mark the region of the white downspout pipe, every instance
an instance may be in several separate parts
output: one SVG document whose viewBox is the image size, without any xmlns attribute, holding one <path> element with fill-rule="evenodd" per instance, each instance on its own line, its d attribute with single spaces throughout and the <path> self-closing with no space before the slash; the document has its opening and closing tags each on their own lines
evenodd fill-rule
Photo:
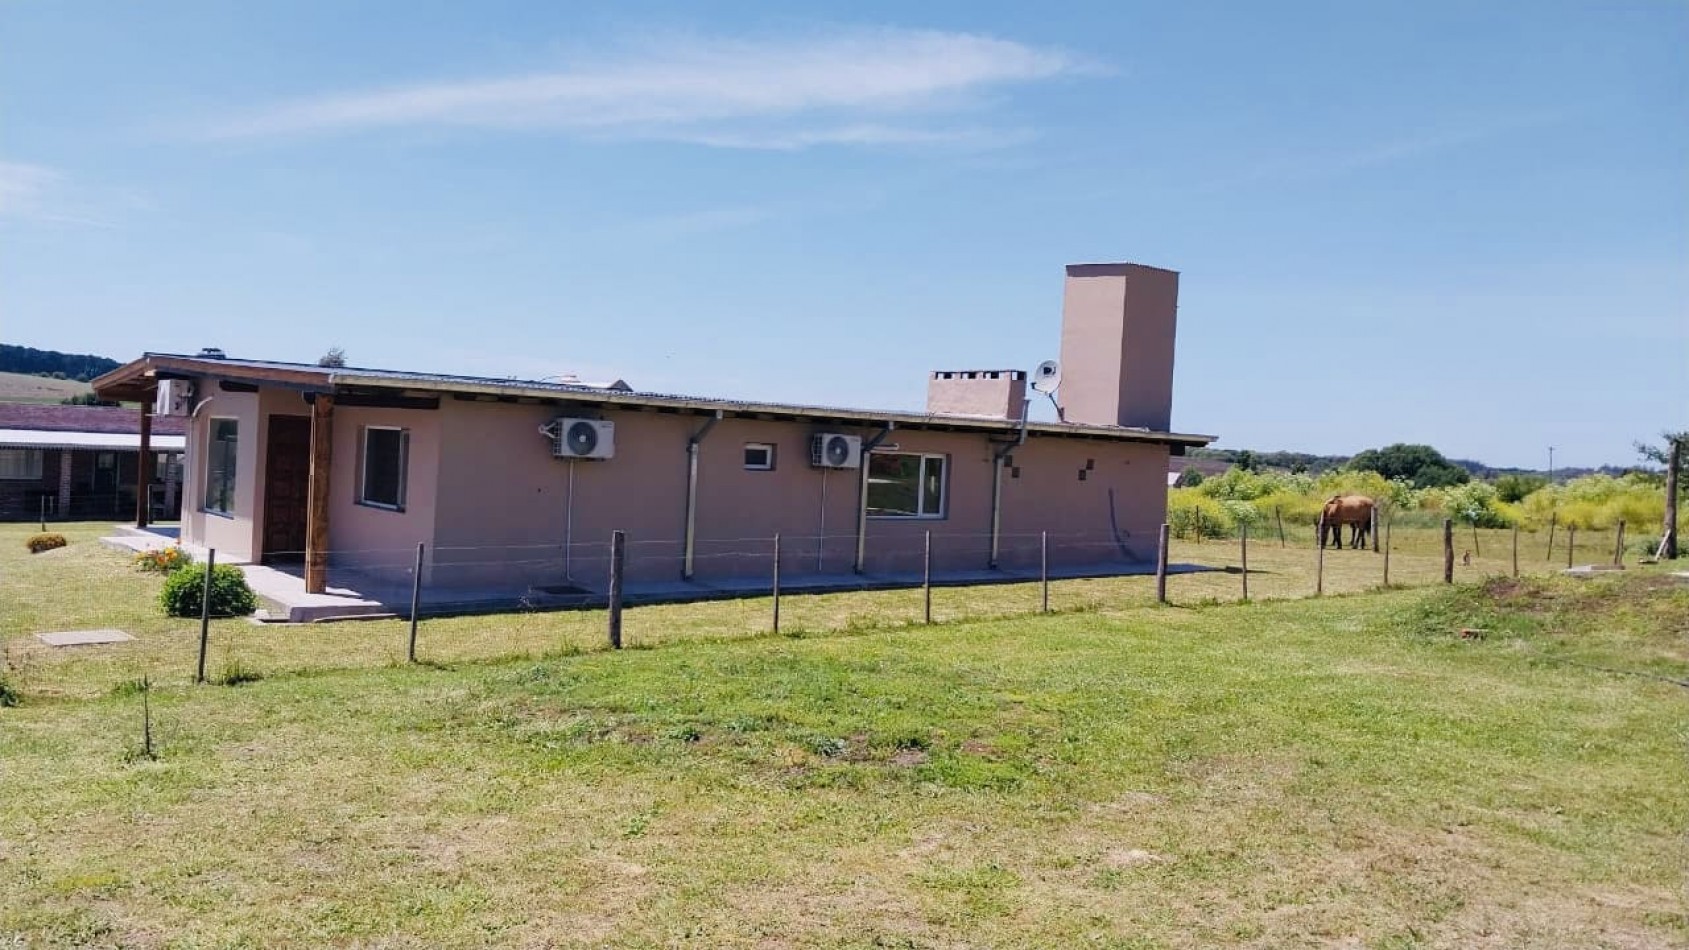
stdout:
<svg viewBox="0 0 1689 950">
<path fill-rule="evenodd" d="M 688 474 L 685 516 L 682 580 L 692 580 L 694 573 L 696 531 L 697 491 L 700 446 L 703 440 L 714 426 L 723 418 L 723 410 L 718 410 L 689 438 L 687 446 L 688 460 Z"/>
</svg>

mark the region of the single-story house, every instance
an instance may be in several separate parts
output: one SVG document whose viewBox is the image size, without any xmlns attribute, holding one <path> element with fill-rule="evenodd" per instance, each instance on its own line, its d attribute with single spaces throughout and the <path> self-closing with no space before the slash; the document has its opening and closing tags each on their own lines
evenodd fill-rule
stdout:
<svg viewBox="0 0 1689 950">
<path fill-rule="evenodd" d="M 1214 438 L 1170 431 L 1178 273 L 1131 263 L 1068 266 L 1057 387 L 1060 422 L 1029 422 L 1025 370 L 934 371 L 924 412 L 891 412 L 647 393 L 625 387 L 444 375 L 228 358 L 216 349 L 192 356 L 149 353 L 93 381 L 107 399 L 135 400 L 188 424 L 182 540 L 218 550 L 219 559 L 255 562 L 303 561 L 306 590 L 322 592 L 329 571 L 403 573 L 422 543 L 428 584 L 524 583 L 551 589 L 604 590 L 612 532 L 625 532 L 629 580 L 768 576 L 777 533 L 785 578 L 920 568 L 929 531 L 938 571 L 1037 565 L 1045 533 L 1051 564 L 1142 564 L 1152 559 L 1165 510 L 1168 457 Z"/>
<path fill-rule="evenodd" d="M 0 521 L 26 521 L 38 519 L 81 520 L 126 517 L 137 511 L 137 486 L 140 482 L 141 419 L 137 411 L 116 407 L 62 405 L 0 404 Z M 185 448 L 186 418 L 160 418 L 150 434 L 149 450 L 152 455 L 148 518 L 174 520 L 180 511 L 181 458 Z"/>
</svg>

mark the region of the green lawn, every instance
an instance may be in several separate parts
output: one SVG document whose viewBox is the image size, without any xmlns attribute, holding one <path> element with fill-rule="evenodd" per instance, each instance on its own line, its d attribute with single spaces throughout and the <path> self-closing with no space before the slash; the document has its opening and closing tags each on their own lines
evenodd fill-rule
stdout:
<svg viewBox="0 0 1689 950">
<path fill-rule="evenodd" d="M 33 525 L 0 525 L 0 638 L 8 647 L 15 687 L 40 696 L 95 697 L 142 675 L 169 686 L 190 683 L 197 660 L 198 622 L 163 618 L 154 605 L 160 578 L 135 572 L 125 558 L 95 542 L 110 524 L 49 525 L 74 541 L 69 548 L 30 557 L 22 546 Z M 396 619 L 281 628 L 228 619 L 213 623 L 208 672 L 273 675 L 334 669 L 387 667 L 404 660 L 409 625 Z M 527 659 L 608 649 L 602 610 L 425 619 L 419 638 L 419 657 L 432 662 Z M 626 612 L 624 642 L 635 647 L 762 637 L 772 632 L 769 599 L 750 599 L 634 608 Z M 924 611 L 919 589 L 785 597 L 782 604 L 782 631 L 820 634 L 919 625 Z M 1254 600 L 1310 597 L 1316 590 L 1317 553 L 1311 528 L 1291 528 L 1285 547 L 1274 538 L 1256 538 L 1250 545 L 1250 593 Z M 1234 602 L 1242 598 L 1241 553 L 1238 541 L 1174 542 L 1172 561 L 1215 568 L 1209 573 L 1175 575 L 1169 579 L 1169 599 L 1182 607 Z M 1155 602 L 1152 576 L 1053 582 L 1049 602 L 1056 613 L 1134 614 Z M 934 590 L 934 619 L 943 622 L 1024 617 L 1037 613 L 1041 595 L 1036 583 Z M 1392 534 L 1391 585 L 1424 586 L 1442 582 L 1441 531 L 1401 528 Z M 1376 591 L 1383 582 L 1384 557 L 1367 551 L 1331 550 L 1324 555 L 1324 592 L 1334 594 Z M 33 640 L 36 631 L 118 627 L 138 636 L 137 642 L 94 650 L 49 649 Z M 1456 562 L 1459 581 L 1510 573 L 1511 533 L 1486 530 L 1471 565 Z M 1546 539 L 1527 534 L 1521 540 L 1521 571 L 1555 572 L 1565 564 L 1563 531 L 1552 563 L 1545 557 Z M 1612 535 L 1589 532 L 1579 537 L 1578 563 L 1611 557 Z M 1464 532 L 1460 552 L 1472 549 L 1470 532 Z"/>
<path fill-rule="evenodd" d="M 749 638 L 763 601 L 648 609 L 629 617 L 643 650 L 558 654 L 595 649 L 601 618 L 592 613 L 445 619 L 424 624 L 431 651 L 477 657 L 503 644 L 533 656 L 417 667 L 388 664 L 403 646 L 390 622 L 280 628 L 218 623 L 219 650 L 268 676 L 237 687 L 186 684 L 181 626 L 136 605 L 158 585 L 86 540 L 34 559 L 13 554 L 23 533 L 0 529 L 0 623 L 24 704 L 0 711 L 0 945 L 164 945 L 942 947 L 985 946 L 1677 946 L 1689 941 L 1683 885 L 1689 690 L 1660 678 L 1689 679 L 1689 589 L 1653 569 L 1587 581 L 1545 579 L 1234 605 L 1236 574 L 1174 579 L 1185 606 L 1155 608 L 1127 581 L 1062 586 L 1060 614 L 902 626 L 919 595 L 803 599 L 805 636 Z M 119 622 L 143 637 L 136 648 L 43 652 L 22 646 L 27 630 Z M 953 613 L 1017 612 L 1032 588 L 940 592 Z M 164 682 L 151 696 L 159 758 L 138 757 L 143 697 L 121 680 L 146 672 Z M 1360 591 L 1377 562 L 1370 553 L 1327 554 Z M 1305 579 L 1288 559 L 1277 571 L 1288 594 Z"/>
</svg>

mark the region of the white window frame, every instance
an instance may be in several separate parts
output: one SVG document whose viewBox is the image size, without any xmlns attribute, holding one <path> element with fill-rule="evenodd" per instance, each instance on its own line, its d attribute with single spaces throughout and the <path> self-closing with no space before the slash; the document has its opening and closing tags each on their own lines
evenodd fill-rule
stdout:
<svg viewBox="0 0 1689 950">
<path fill-rule="evenodd" d="M 43 476 L 45 452 L 41 449 L 23 448 L 0 448 L 0 452 L 9 456 L 20 457 L 24 460 L 20 467 L 26 474 L 9 474 L 11 470 L 10 466 L 0 467 L 0 480 L 13 481 L 40 481 Z M 30 470 L 34 474 L 27 474 Z"/>
<path fill-rule="evenodd" d="M 950 455 L 940 453 L 898 451 L 874 452 L 864 455 L 862 465 L 869 466 L 874 456 L 889 457 L 914 457 L 922 460 L 917 479 L 916 504 L 919 511 L 914 514 L 898 514 L 894 513 L 878 514 L 868 511 L 867 517 L 874 520 L 943 520 L 948 518 L 949 482 L 951 472 Z M 939 483 L 939 510 L 935 512 L 925 511 L 925 498 L 924 485 L 926 480 L 927 464 L 933 460 L 939 461 L 943 465 L 942 476 Z"/>
<path fill-rule="evenodd" d="M 746 456 L 743 468 L 748 471 L 775 471 L 777 463 L 777 457 L 776 446 L 771 443 L 748 442 L 743 445 Z M 760 450 L 766 453 L 766 461 L 761 464 L 751 463 L 747 454 L 754 450 Z"/>
<path fill-rule="evenodd" d="M 202 469 L 204 480 L 200 490 L 201 511 L 222 517 L 233 517 L 236 495 L 238 488 L 238 453 L 242 429 L 239 417 L 223 417 L 213 416 L 208 419 L 206 444 L 207 448 L 205 463 Z M 211 500 L 213 452 L 212 448 L 216 442 L 216 431 L 220 422 L 234 423 L 235 428 L 234 453 L 229 462 L 227 502 L 227 508 L 212 507 Z"/>
<path fill-rule="evenodd" d="M 408 475 L 410 430 L 400 426 L 370 425 L 361 427 L 359 445 L 357 491 L 356 503 L 361 506 L 396 512 L 404 512 L 408 498 Z M 368 473 L 369 439 L 371 433 L 376 431 L 392 431 L 400 434 L 398 469 L 397 503 L 369 499 Z"/>
</svg>

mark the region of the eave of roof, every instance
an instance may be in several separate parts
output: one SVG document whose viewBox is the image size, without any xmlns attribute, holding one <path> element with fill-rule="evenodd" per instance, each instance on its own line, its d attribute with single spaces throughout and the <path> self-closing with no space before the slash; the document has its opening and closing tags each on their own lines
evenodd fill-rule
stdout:
<svg viewBox="0 0 1689 950">
<path fill-rule="evenodd" d="M 1014 434 L 1024 427 L 1019 420 L 969 416 L 744 401 L 617 390 L 576 384 L 402 372 L 359 368 L 332 368 L 273 362 L 149 353 L 94 380 L 91 385 L 103 398 L 146 399 L 159 378 L 202 376 L 256 384 L 271 384 L 327 393 L 355 389 L 415 390 L 457 394 L 565 401 L 573 403 L 830 422 Z M 1131 428 L 1070 423 L 1028 422 L 1023 425 L 1028 434 L 1189 446 L 1208 445 L 1216 436 L 1165 432 Z"/>
</svg>

